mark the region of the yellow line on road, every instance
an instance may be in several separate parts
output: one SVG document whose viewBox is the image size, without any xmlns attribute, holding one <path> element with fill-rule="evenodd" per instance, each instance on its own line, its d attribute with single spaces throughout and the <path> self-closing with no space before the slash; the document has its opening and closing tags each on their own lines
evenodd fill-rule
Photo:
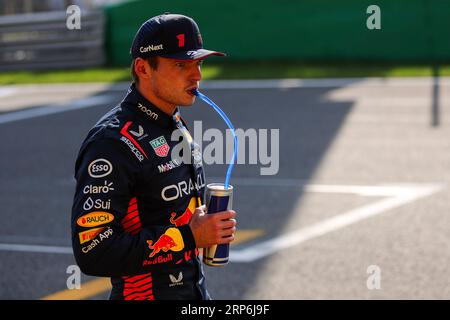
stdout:
<svg viewBox="0 0 450 320">
<path fill-rule="evenodd" d="M 92 280 L 82 284 L 80 289 L 75 289 L 71 290 L 67 289 L 59 292 L 42 297 L 41 300 L 78 300 L 87 299 L 95 296 L 107 291 L 111 290 L 111 284 L 109 278 L 97 278 L 99 279 Z M 245 230 L 237 230 L 235 235 L 235 239 L 232 244 L 240 244 L 251 240 L 258 237 L 262 236 L 265 232 L 261 229 L 247 229 Z"/>
<path fill-rule="evenodd" d="M 261 236 L 264 234 L 264 230 L 260 229 L 246 229 L 242 230 L 237 230 L 235 234 L 235 239 L 232 243 L 232 245 L 235 245 L 240 244 Z"/>
<path fill-rule="evenodd" d="M 67 289 L 41 298 L 41 300 L 77 300 L 86 299 L 95 296 L 104 292 L 111 289 L 111 284 L 109 278 L 98 278 L 98 279 L 86 282 L 82 284 L 80 289 L 75 289 L 71 290 Z"/>
</svg>

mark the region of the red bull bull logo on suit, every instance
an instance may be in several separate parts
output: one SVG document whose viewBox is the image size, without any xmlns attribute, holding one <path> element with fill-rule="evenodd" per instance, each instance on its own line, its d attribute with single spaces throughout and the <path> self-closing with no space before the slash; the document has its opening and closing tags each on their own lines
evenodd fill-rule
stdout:
<svg viewBox="0 0 450 320">
<path fill-rule="evenodd" d="M 157 254 L 161 251 L 165 252 L 172 251 L 176 251 L 174 252 L 181 251 L 184 247 L 184 242 L 182 236 L 180 232 L 177 228 L 168 228 L 164 234 L 160 236 L 158 240 L 153 244 L 153 240 L 148 240 L 147 243 L 149 247 L 152 251 L 149 256 L 150 258 Z"/>
</svg>

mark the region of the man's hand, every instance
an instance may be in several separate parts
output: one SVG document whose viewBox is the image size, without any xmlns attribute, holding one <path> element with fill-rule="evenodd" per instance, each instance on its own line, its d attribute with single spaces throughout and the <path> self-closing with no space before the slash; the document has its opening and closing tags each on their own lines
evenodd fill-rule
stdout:
<svg viewBox="0 0 450 320">
<path fill-rule="evenodd" d="M 235 221 L 236 212 L 232 210 L 219 212 L 212 214 L 206 214 L 205 206 L 201 206 L 196 209 L 191 219 L 189 224 L 196 242 L 196 247 L 201 248 L 207 248 L 216 244 L 224 244 L 232 242 L 234 240 L 234 236 L 236 229 L 236 219 Z"/>
</svg>

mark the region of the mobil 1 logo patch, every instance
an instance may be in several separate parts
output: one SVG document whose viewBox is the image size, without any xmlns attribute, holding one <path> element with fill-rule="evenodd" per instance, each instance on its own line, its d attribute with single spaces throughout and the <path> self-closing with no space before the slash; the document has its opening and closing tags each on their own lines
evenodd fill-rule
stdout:
<svg viewBox="0 0 450 320">
<path fill-rule="evenodd" d="M 88 171 L 89 175 L 93 178 L 100 178 L 108 176 L 112 171 L 113 169 L 112 163 L 105 159 L 96 159 L 90 163 L 88 167 Z"/>
</svg>

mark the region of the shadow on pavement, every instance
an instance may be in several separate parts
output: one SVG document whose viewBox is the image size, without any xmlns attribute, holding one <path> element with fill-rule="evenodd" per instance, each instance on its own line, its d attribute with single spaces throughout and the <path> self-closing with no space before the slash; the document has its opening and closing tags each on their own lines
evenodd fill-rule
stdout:
<svg viewBox="0 0 450 320">
<path fill-rule="evenodd" d="M 73 174 L 75 158 L 82 141 L 90 128 L 100 117 L 122 99 L 126 92 L 112 91 L 110 103 L 93 107 L 8 123 L 0 125 L 0 133 L 3 138 L 0 166 L 5 169 L 0 171 L 0 199 L 3 205 L 2 216 L 4 222 L 0 227 L 1 240 L 26 241 L 33 244 L 70 246 L 70 216 L 74 187 Z M 233 178 L 296 179 L 306 182 L 311 180 L 352 106 L 352 102 L 332 102 L 324 98 L 333 88 L 298 88 L 294 89 L 266 89 L 204 90 L 229 116 L 236 128 L 249 129 L 280 129 L 280 158 L 279 173 L 274 176 L 260 176 L 260 165 L 237 165 L 230 181 L 233 185 Z M 233 208 L 239 212 L 238 222 L 241 229 L 265 229 L 264 237 L 253 241 L 258 241 L 279 235 L 289 221 L 294 205 L 303 197 L 302 190 L 267 186 L 255 187 L 236 184 Z M 74 263 L 73 257 L 68 255 L 53 259 L 50 266 L 46 264 L 45 254 L 32 254 L 31 262 L 28 253 L 11 255 L 10 264 L 16 265 L 17 269 L 1 270 L 9 276 L 1 281 L 12 289 L 0 295 L 2 299 L 34 299 L 64 289 L 67 277 L 66 270 L 67 266 Z M 270 262 L 270 257 L 247 264 L 231 263 L 223 268 L 211 268 L 205 266 L 210 290 L 214 299 L 248 299 L 247 292 L 258 279 L 258 274 L 265 264 Z M 218 128 L 223 132 L 225 125 L 215 112 L 201 101 L 197 101 L 193 107 L 182 109 L 182 114 L 192 129 L 192 122 L 202 120 L 203 129 Z M 31 263 L 42 266 L 42 270 L 50 270 L 53 276 L 44 283 L 24 289 L 24 283 L 39 274 L 41 269 L 23 274 L 21 266 Z M 207 182 L 214 182 L 207 177 L 225 177 L 226 165 L 206 165 Z M 93 96 L 109 93 L 107 88 Z"/>
</svg>

